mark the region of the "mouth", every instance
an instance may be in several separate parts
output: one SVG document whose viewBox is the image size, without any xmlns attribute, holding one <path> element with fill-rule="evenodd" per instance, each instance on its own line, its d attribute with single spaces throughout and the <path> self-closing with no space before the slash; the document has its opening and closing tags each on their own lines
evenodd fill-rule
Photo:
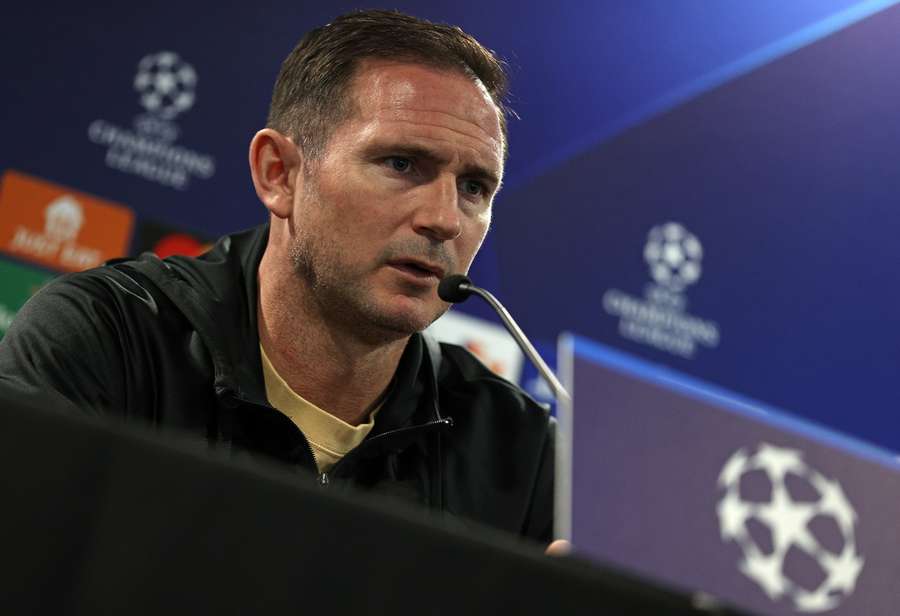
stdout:
<svg viewBox="0 0 900 616">
<path fill-rule="evenodd" d="M 417 259 L 397 259 L 389 262 L 388 265 L 416 279 L 424 282 L 433 280 L 440 281 L 443 277 L 445 272 L 444 268 L 436 264 Z"/>
</svg>

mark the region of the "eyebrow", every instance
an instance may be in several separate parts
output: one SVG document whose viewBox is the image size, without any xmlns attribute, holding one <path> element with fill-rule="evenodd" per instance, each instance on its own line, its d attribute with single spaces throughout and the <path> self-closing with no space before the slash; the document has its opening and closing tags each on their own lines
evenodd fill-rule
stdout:
<svg viewBox="0 0 900 616">
<path fill-rule="evenodd" d="M 447 160 L 439 156 L 432 150 L 414 145 L 408 145 L 381 143 L 374 145 L 368 149 L 368 153 L 387 156 L 394 155 L 400 155 L 436 163 L 443 163 Z M 474 164 L 465 164 L 462 175 L 467 177 L 488 182 L 494 187 L 494 191 L 498 192 L 501 186 L 501 180 L 496 174 L 481 166 Z"/>
</svg>

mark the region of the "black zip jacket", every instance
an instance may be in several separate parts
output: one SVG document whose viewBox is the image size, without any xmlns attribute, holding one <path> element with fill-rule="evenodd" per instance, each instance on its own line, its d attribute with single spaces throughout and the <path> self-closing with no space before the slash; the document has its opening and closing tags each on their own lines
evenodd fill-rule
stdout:
<svg viewBox="0 0 900 616">
<path fill-rule="evenodd" d="M 172 257 L 162 260 L 148 253 L 135 260 L 119 260 L 89 271 L 62 276 L 36 294 L 26 305 L 0 344 L 0 381 L 8 387 L 41 392 L 60 404 L 94 414 L 111 414 L 193 433 L 236 456 L 263 456 L 303 470 L 298 480 L 316 481 L 333 489 L 348 486 L 390 495 L 448 514 L 544 541 L 551 540 L 554 425 L 546 410 L 515 386 L 492 373 L 462 347 L 436 343 L 423 334 L 412 335 L 398 366 L 392 389 L 366 439 L 324 475 L 317 475 L 311 449 L 301 430 L 266 401 L 257 334 L 257 270 L 268 236 L 268 226 L 221 238 L 210 252 L 198 258 Z"/>
</svg>

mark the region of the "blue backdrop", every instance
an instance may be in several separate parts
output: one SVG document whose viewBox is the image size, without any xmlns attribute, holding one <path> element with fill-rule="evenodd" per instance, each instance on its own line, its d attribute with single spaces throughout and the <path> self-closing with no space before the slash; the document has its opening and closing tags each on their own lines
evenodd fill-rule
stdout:
<svg viewBox="0 0 900 616">
<path fill-rule="evenodd" d="M 504 190 L 497 199 L 494 228 L 472 272 L 478 282 L 494 289 L 546 352 L 561 330 L 571 330 L 900 451 L 897 332 L 900 293 L 894 283 L 900 215 L 897 210 L 900 86 L 893 60 L 900 54 L 900 8 L 887 1 L 777 0 L 653 0 L 543 3 L 464 1 L 399 2 L 390 7 L 462 26 L 509 61 L 513 82 L 510 156 Z M 6 9 L 0 55 L 4 78 L 0 171 L 15 170 L 126 205 L 137 214 L 135 238 L 163 225 L 211 237 L 264 221 L 264 210 L 253 193 L 245 158 L 250 137 L 264 124 L 269 94 L 280 63 L 303 32 L 360 3 L 298 4 L 275 0 L 259 7 L 184 2 L 89 8 L 56 2 Z M 186 97 L 154 103 L 140 74 L 172 68 Z M 474 302 L 461 308 L 484 317 L 487 313 Z"/>
</svg>

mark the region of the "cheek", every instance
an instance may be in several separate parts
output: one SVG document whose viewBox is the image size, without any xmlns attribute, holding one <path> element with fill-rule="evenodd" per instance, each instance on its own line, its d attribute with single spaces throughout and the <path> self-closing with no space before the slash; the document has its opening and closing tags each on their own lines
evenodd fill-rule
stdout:
<svg viewBox="0 0 900 616">
<path fill-rule="evenodd" d="M 476 248 L 480 246 L 487 234 L 491 225 L 492 215 L 492 209 L 488 209 L 484 212 L 473 221 L 476 229 L 476 235 L 478 239 Z"/>
<path fill-rule="evenodd" d="M 463 241 L 459 248 L 459 256 L 470 263 L 480 248 L 485 238 L 489 228 L 490 222 L 490 214 L 489 212 L 483 216 L 472 220 L 472 224 L 466 233 L 462 237 Z"/>
</svg>

